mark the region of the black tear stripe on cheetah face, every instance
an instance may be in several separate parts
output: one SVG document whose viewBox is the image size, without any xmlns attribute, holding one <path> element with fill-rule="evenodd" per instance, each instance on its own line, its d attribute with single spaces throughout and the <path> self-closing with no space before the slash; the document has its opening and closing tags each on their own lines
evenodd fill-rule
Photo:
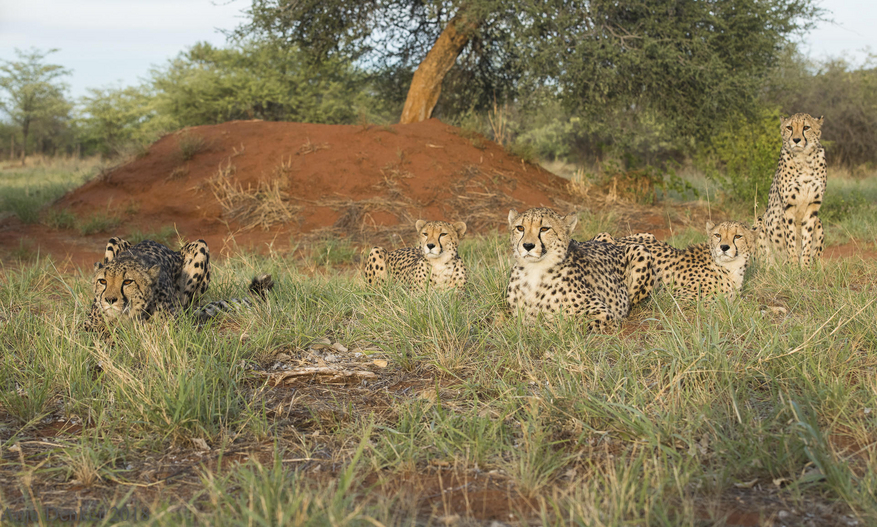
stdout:
<svg viewBox="0 0 877 527">
<path fill-rule="evenodd" d="M 621 245 L 640 245 L 646 247 L 653 256 L 658 286 L 668 287 L 676 298 L 688 300 L 719 294 L 726 294 L 732 297 L 739 293 L 742 288 L 744 276 L 755 248 L 757 229 L 735 221 L 728 221 L 715 225 L 708 221 L 706 225 L 708 241 L 680 249 L 659 241 L 649 232 L 614 239 L 607 233 L 601 233 L 594 239 Z"/>
<path fill-rule="evenodd" d="M 133 246 L 125 240 L 115 237 L 110 239 L 107 245 L 103 262 L 95 264 L 93 283 L 94 298 L 86 326 L 88 330 L 101 331 L 105 329 L 105 322 L 111 323 L 126 320 L 147 320 L 158 311 L 164 311 L 172 315 L 193 307 L 200 296 L 206 292 L 210 281 L 209 250 L 204 240 L 188 243 L 178 253 L 157 242 L 146 240 Z M 194 313 L 196 317 L 203 320 L 223 310 L 240 305 L 251 305 L 248 299 L 231 299 L 210 303 Z M 262 297 L 274 285 L 269 274 L 255 278 L 250 290 Z"/>
<path fill-rule="evenodd" d="M 424 290 L 428 288 L 443 289 L 463 288 L 467 281 L 468 272 L 458 253 L 459 240 L 465 234 L 467 226 L 464 222 L 449 223 L 442 221 L 431 221 L 419 220 L 414 224 L 418 234 L 418 246 L 400 249 L 390 252 L 381 247 L 374 247 L 369 254 L 364 269 L 364 278 L 368 284 L 373 285 L 384 282 L 390 277 L 418 290 Z"/>
<path fill-rule="evenodd" d="M 815 259 L 820 257 L 824 248 L 824 229 L 818 214 L 823 201 L 827 180 L 824 148 L 820 145 L 822 118 L 817 119 L 807 114 L 798 113 L 781 121 L 783 144 L 774 178 L 770 189 L 767 207 L 762 217 L 763 227 L 758 236 L 758 257 L 770 266 L 776 263 L 790 261 L 806 267 Z"/>
<path fill-rule="evenodd" d="M 514 208 L 508 215 L 510 241 L 515 262 L 511 271 L 506 294 L 507 305 L 514 312 L 519 312 L 526 320 L 533 320 L 540 314 L 562 314 L 590 319 L 587 326 L 589 331 L 605 331 L 613 329 L 628 315 L 631 306 L 649 295 L 655 283 L 655 278 L 651 255 L 645 247 L 638 245 L 620 246 L 594 241 L 580 243 L 572 240 L 571 235 L 577 223 L 577 216 L 572 214 L 562 217 L 549 208 L 534 208 L 519 214 Z"/>
</svg>

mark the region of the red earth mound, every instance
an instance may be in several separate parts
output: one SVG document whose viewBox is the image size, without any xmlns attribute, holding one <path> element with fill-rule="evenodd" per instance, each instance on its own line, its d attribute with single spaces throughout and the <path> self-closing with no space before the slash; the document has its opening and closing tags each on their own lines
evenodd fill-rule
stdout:
<svg viewBox="0 0 877 527">
<path fill-rule="evenodd" d="M 508 209 L 545 206 L 571 209 L 575 199 L 567 193 L 567 181 L 504 151 L 499 145 L 433 119 L 415 124 L 387 126 L 356 126 L 246 121 L 191 128 L 161 138 L 141 157 L 107 172 L 61 198 L 51 208 L 71 211 L 81 222 L 99 215 L 117 219 L 119 225 L 107 231 L 83 237 L 77 230 L 56 230 L 9 220 L 0 225 L 0 243 L 7 251 L 20 247 L 23 239 L 30 250 L 70 259 L 74 265 L 89 265 L 100 257 L 105 240 L 111 236 L 175 230 L 188 239 L 204 238 L 216 254 L 240 247 L 258 251 L 283 250 L 304 240 L 326 237 L 347 237 L 357 242 L 401 245 L 413 239 L 413 222 L 419 218 L 467 221 L 471 232 L 481 232 L 505 225 Z"/>
</svg>

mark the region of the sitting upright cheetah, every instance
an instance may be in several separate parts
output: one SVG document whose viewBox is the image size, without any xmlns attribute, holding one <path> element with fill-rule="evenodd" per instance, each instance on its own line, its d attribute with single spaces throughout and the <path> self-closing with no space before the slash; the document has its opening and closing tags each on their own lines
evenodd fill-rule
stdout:
<svg viewBox="0 0 877 527">
<path fill-rule="evenodd" d="M 369 285 L 387 280 L 388 273 L 398 280 L 420 290 L 430 287 L 441 289 L 465 287 L 467 279 L 467 269 L 458 254 L 459 239 L 463 236 L 467 228 L 464 222 L 449 223 L 442 221 L 429 221 L 419 220 L 414 224 L 419 236 L 419 246 L 400 249 L 390 252 L 381 247 L 375 247 L 370 251 L 364 271 L 365 277 Z"/>
<path fill-rule="evenodd" d="M 654 235 L 648 233 L 638 234 L 616 239 L 605 233 L 598 234 L 595 240 L 624 245 L 643 245 L 654 255 L 657 284 L 673 288 L 674 292 L 683 299 L 694 300 L 701 296 L 723 293 L 733 296 L 741 290 L 746 269 L 755 246 L 757 230 L 739 222 L 727 221 L 716 225 L 708 221 L 706 227 L 709 238 L 707 242 L 689 246 L 684 249 L 678 249 L 666 243 L 657 241 Z"/>
<path fill-rule="evenodd" d="M 641 245 L 620 246 L 594 241 L 580 243 L 570 239 L 577 222 L 577 216 L 572 214 L 562 217 L 549 208 L 534 208 L 520 214 L 512 208 L 508 217 L 510 236 L 515 262 L 510 274 L 506 300 L 510 310 L 521 310 L 525 317 L 534 318 L 540 313 L 556 313 L 561 311 L 571 316 L 585 316 L 591 319 L 587 326 L 589 331 L 610 329 L 628 315 L 630 306 L 648 296 L 655 283 L 652 255 Z"/>
<path fill-rule="evenodd" d="M 758 236 L 759 255 L 769 266 L 778 261 L 790 261 L 806 266 L 822 254 L 824 242 L 823 225 L 818 216 L 826 188 L 826 169 L 824 149 L 820 143 L 822 118 L 816 119 L 807 114 L 798 113 L 781 121 L 783 144 L 778 165 L 769 193 L 768 204 L 763 216 L 763 227 Z"/>
<path fill-rule="evenodd" d="M 207 290 L 210 280 L 208 247 L 203 240 L 187 243 L 178 253 L 155 241 L 143 241 L 133 246 L 126 240 L 116 237 L 109 239 L 102 264 L 96 262 L 93 280 L 94 300 L 85 328 L 96 332 L 105 329 L 104 321 L 131 319 L 147 319 L 161 309 L 172 315 L 193 305 L 195 300 Z M 231 299 L 212 302 L 200 308 L 194 313 L 197 318 L 205 320 L 233 306 L 251 305 L 248 299 Z M 263 275 L 252 280 L 250 291 L 262 298 L 274 285 L 270 275 Z"/>
</svg>

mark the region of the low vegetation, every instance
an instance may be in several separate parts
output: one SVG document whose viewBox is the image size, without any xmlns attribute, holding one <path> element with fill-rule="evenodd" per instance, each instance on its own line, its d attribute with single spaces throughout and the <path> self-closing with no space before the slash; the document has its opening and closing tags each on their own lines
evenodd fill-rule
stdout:
<svg viewBox="0 0 877 527">
<path fill-rule="evenodd" d="M 413 295 L 393 285 L 374 290 L 366 288 L 354 267 L 333 257 L 339 248 L 325 244 L 317 270 L 308 260 L 242 255 L 215 264 L 209 299 L 239 294 L 254 270 L 272 272 L 278 284 L 268 304 L 251 313 L 232 314 L 199 329 L 186 317 L 117 328 L 110 342 L 81 331 L 90 299 L 89 273 L 62 276 L 48 259 L 4 272 L 0 281 L 0 345 L 4 358 L 0 376 L 0 507 L 4 510 L 125 509 L 154 525 L 203 524 L 412 524 L 422 520 L 450 523 L 466 518 L 550 524 L 623 525 L 718 525 L 743 510 L 795 523 L 866 525 L 877 521 L 877 401 L 876 264 L 858 257 L 822 261 L 812 269 L 756 269 L 739 300 L 680 305 L 663 292 L 636 308 L 618 335 L 584 334 L 580 320 L 543 321 L 529 326 L 503 310 L 508 248 L 504 234 L 465 239 L 460 251 L 472 273 L 466 293 Z M 350 382 L 322 383 L 319 375 L 282 377 L 306 366 L 369 373 Z M 587 238 L 606 226 L 585 216 L 578 237 Z"/>
</svg>

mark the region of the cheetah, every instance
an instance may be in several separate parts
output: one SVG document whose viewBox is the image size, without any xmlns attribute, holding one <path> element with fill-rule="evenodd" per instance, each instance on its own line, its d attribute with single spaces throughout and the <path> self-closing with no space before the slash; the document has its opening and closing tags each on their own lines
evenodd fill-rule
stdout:
<svg viewBox="0 0 877 527">
<path fill-rule="evenodd" d="M 422 291 L 427 287 L 442 289 L 463 288 L 467 281 L 467 269 L 458 253 L 459 240 L 465 234 L 467 227 L 464 222 L 449 223 L 442 221 L 431 221 L 419 220 L 414 224 L 419 236 L 419 246 L 400 249 L 390 252 L 381 247 L 374 247 L 369 253 L 364 271 L 364 276 L 368 284 L 373 285 L 386 281 L 389 274 L 401 282 Z"/>
<path fill-rule="evenodd" d="M 709 241 L 680 249 L 659 241 L 651 233 L 643 233 L 615 239 L 606 233 L 599 234 L 595 240 L 622 245 L 640 245 L 646 247 L 655 258 L 656 286 L 671 287 L 676 297 L 686 300 L 695 300 L 699 298 L 723 293 L 733 298 L 742 288 L 744 276 L 754 250 L 758 229 L 736 221 L 726 221 L 716 225 L 711 222 L 705 223 Z"/>
<path fill-rule="evenodd" d="M 818 215 L 826 188 L 826 168 L 824 147 L 820 144 L 822 117 L 816 119 L 807 114 L 799 113 L 781 120 L 781 129 L 783 144 L 777 168 L 769 193 L 768 204 L 763 216 L 763 228 L 758 235 L 758 247 L 759 257 L 764 259 L 768 267 L 779 261 L 791 261 L 806 267 L 815 259 L 821 256 L 824 246 L 824 232 L 822 223 Z"/>
<path fill-rule="evenodd" d="M 197 299 L 206 292 L 210 282 L 209 249 L 203 240 L 188 243 L 177 252 L 157 242 L 146 240 L 132 246 L 128 241 L 114 236 L 108 241 L 103 262 L 96 263 L 93 279 L 94 300 L 85 327 L 91 331 L 101 331 L 107 329 L 104 323 L 131 319 L 146 320 L 160 310 L 172 315 L 192 307 Z M 212 302 L 196 310 L 194 314 L 197 319 L 204 321 L 229 308 L 252 304 L 248 299 L 232 299 Z M 274 284 L 270 275 L 262 275 L 253 279 L 248 289 L 263 300 Z"/>
<path fill-rule="evenodd" d="M 587 325 L 588 331 L 604 331 L 613 329 L 628 315 L 631 306 L 649 295 L 655 282 L 652 256 L 645 247 L 638 245 L 621 246 L 596 241 L 576 242 L 570 238 L 578 220 L 574 213 L 562 217 L 550 208 L 533 208 L 519 214 L 515 209 L 510 210 L 508 217 L 510 241 L 515 262 L 511 270 L 506 295 L 507 306 L 513 311 L 519 310 L 524 317 L 532 320 L 541 313 L 555 314 L 561 311 L 570 316 L 585 316 L 591 319 Z"/>
</svg>

